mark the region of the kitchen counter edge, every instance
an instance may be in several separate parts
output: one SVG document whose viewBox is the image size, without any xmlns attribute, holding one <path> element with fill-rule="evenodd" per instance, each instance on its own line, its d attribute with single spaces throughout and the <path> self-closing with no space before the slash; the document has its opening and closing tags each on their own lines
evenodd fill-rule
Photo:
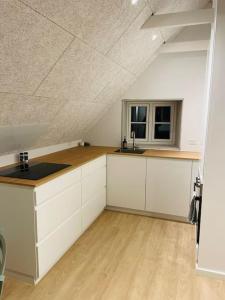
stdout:
<svg viewBox="0 0 225 300">
<path fill-rule="evenodd" d="M 199 152 L 195 152 L 183 151 L 147 149 L 143 154 L 124 153 L 116 152 L 114 151 L 118 149 L 117 147 L 111 147 L 92 146 L 88 147 L 77 147 L 64 150 L 36 158 L 31 160 L 32 163 L 44 162 L 57 163 L 63 163 L 70 164 L 71 166 L 56 173 L 50 175 L 46 177 L 39 180 L 32 180 L 12 178 L 0 176 L 0 183 L 18 185 L 33 188 L 37 187 L 48 182 L 85 164 L 103 155 L 107 155 L 107 154 L 127 156 L 146 157 L 170 158 L 175 159 L 200 160 L 201 158 Z M 6 166 L 0 169 L 4 169 L 10 166 Z"/>
</svg>

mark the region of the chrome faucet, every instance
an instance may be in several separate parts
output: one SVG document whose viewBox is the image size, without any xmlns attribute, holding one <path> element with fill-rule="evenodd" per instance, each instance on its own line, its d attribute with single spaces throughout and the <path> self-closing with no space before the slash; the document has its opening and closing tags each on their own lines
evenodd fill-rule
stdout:
<svg viewBox="0 0 225 300">
<path fill-rule="evenodd" d="M 135 131 L 132 131 L 131 134 L 131 136 L 133 140 L 133 150 L 135 150 Z"/>
</svg>

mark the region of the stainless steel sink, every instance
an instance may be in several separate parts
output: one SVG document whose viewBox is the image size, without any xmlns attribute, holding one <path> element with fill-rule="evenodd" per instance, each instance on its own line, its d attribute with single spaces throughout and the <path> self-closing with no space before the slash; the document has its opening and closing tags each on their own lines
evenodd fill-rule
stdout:
<svg viewBox="0 0 225 300">
<path fill-rule="evenodd" d="M 131 153 L 136 154 L 142 154 L 146 151 L 143 149 L 135 148 L 137 149 L 135 149 L 129 148 L 125 149 L 119 149 L 114 152 L 123 153 L 129 153 L 133 154 Z"/>
</svg>

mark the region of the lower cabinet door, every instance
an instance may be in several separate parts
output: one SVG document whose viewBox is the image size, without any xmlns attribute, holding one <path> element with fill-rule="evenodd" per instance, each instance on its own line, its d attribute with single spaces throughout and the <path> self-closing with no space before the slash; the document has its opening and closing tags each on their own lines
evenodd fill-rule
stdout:
<svg viewBox="0 0 225 300">
<path fill-rule="evenodd" d="M 89 199 L 82 208 L 82 229 L 83 231 L 87 229 L 89 226 L 98 216 L 104 209 L 106 205 L 106 189 L 104 188 L 99 191 L 98 192 L 96 195 Z"/>
<path fill-rule="evenodd" d="M 190 194 L 192 178 L 192 161 L 190 160 L 175 159 L 159 158 L 147 158 L 147 168 L 146 191 L 146 210 L 152 212 L 171 215 L 182 217 L 187 217 L 189 208 L 190 198 Z"/>
<path fill-rule="evenodd" d="M 146 158 L 142 157 L 134 157 L 122 155 L 111 155 L 107 157 L 107 205 L 112 206 L 131 209 L 141 210 L 145 210 L 145 190 L 146 168 Z"/>
<path fill-rule="evenodd" d="M 81 214 L 80 210 L 79 210 L 67 220 L 51 235 L 45 240 L 39 244 L 37 246 L 38 268 L 39 278 L 43 277 L 48 271 L 63 255 L 70 247 L 79 237 L 81 233 Z"/>
</svg>

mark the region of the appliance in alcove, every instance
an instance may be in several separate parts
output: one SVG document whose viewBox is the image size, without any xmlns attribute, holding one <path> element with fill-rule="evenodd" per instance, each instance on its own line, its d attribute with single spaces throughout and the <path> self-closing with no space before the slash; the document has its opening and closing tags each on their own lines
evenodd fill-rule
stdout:
<svg viewBox="0 0 225 300">
<path fill-rule="evenodd" d="M 202 199 L 202 195 L 203 185 L 201 182 L 200 177 L 196 177 L 196 179 L 194 183 L 193 198 L 191 202 L 190 208 L 189 211 L 188 219 L 190 223 L 196 225 L 196 243 L 199 244 L 200 234 L 201 217 Z"/>
</svg>

